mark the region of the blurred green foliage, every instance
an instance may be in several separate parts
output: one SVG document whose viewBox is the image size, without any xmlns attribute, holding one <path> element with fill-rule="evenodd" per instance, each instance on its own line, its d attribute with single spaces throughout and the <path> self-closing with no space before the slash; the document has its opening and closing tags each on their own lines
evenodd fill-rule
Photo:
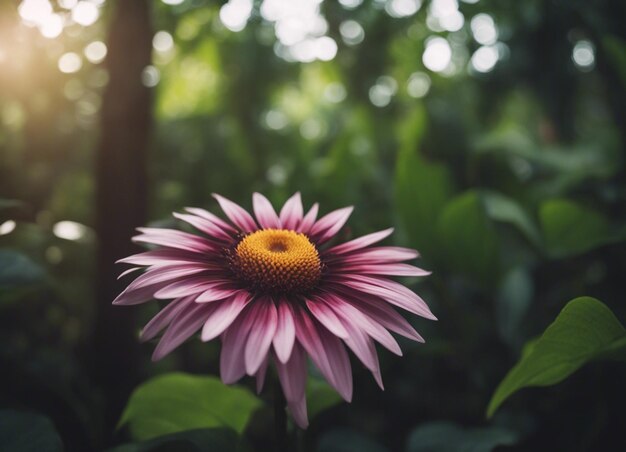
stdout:
<svg viewBox="0 0 626 452">
<path fill-rule="evenodd" d="M 251 192 L 262 191 L 277 204 L 299 189 L 307 205 L 319 201 L 323 212 L 346 205 L 357 206 L 345 237 L 396 225 L 395 244 L 417 248 L 432 277 L 407 282 L 428 301 L 440 322 L 409 319 L 428 341 L 424 346 L 399 340 L 406 355 L 400 359 L 382 351 L 380 359 L 386 390 L 381 394 L 364 370 L 356 364 L 354 403 L 341 403 L 314 379 L 308 388 L 311 428 L 296 435 L 306 451 L 405 451 L 512 450 L 623 450 L 626 446 L 622 431 L 626 397 L 624 364 L 607 360 L 582 366 L 607 351 L 623 358 L 623 348 L 612 347 L 626 316 L 622 287 L 626 256 L 626 119 L 626 62 L 625 5 L 620 0 L 424 2 L 416 13 L 394 18 L 392 0 L 321 2 L 319 11 L 339 49 L 330 61 L 288 62 L 277 43 L 275 24 L 263 16 L 260 1 L 255 1 L 251 17 L 239 33 L 229 30 L 219 18 L 224 2 L 185 0 L 174 5 L 150 1 L 154 31 L 166 32 L 173 44 L 153 54 L 153 66 L 142 81 L 153 89 L 155 123 L 146 165 L 150 175 L 150 221 L 174 225 L 169 213 L 187 206 L 215 208 L 209 193 L 219 192 L 249 207 Z M 215 422 L 211 409 L 229 412 L 223 404 L 233 393 L 208 375 L 217 375 L 218 345 L 191 341 L 161 363 L 149 363 L 150 345 L 135 366 L 146 381 L 130 400 L 124 419 L 131 428 L 107 432 L 102 421 L 106 395 L 91 377 L 95 308 L 93 282 L 96 247 L 93 163 L 101 129 L 98 116 L 108 75 L 101 62 L 88 62 L 83 49 L 92 41 L 104 41 L 116 2 L 107 1 L 96 24 L 85 28 L 69 19 L 60 38 L 44 39 L 36 27 L 24 24 L 13 1 L 0 5 L 0 326 L 1 407 L 16 411 L 2 413 L 0 450 L 24 440 L 22 451 L 42 440 L 53 450 L 74 450 L 100 450 L 114 442 L 120 451 L 272 449 L 272 421 L 265 392 L 257 397 L 245 389 L 245 408 L 233 422 Z M 452 53 L 447 70 L 430 70 L 423 53 L 434 36 L 446 38 Z M 479 43 L 471 20 L 485 13 L 497 24 L 497 43 Z M 477 71 L 471 60 L 479 49 L 497 46 L 498 62 L 487 72 Z M 435 16 L 446 5 L 461 13 L 465 21 L 457 31 L 446 30 Z M 152 417 L 175 416 L 174 424 L 134 432 L 133 424 Z M 69 51 L 81 56 L 82 66 L 75 72 L 59 72 L 59 58 Z M 351 41 L 344 30 L 350 20 L 362 27 L 362 42 Z M 182 370 L 166 391 L 144 391 Z M 152 398 L 164 394 L 185 396 L 180 405 Z M 140 321 L 148 320 L 156 306 L 136 307 Z M 516 390 L 528 385 L 543 386 L 560 382 L 555 388 Z M 484 417 L 491 396 L 491 420 Z M 60 2 L 52 2 L 56 11 L 65 14 Z M 33 428 L 23 437 L 25 421 Z"/>
</svg>

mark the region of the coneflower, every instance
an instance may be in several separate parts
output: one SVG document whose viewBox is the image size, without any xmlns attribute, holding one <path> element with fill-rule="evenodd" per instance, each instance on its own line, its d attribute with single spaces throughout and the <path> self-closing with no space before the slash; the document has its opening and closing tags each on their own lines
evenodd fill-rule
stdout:
<svg viewBox="0 0 626 452">
<path fill-rule="evenodd" d="M 372 233 L 341 244 L 328 244 L 347 221 L 353 209 L 349 207 L 337 210 L 317 219 L 318 207 L 316 203 L 305 215 L 299 192 L 292 196 L 277 214 L 266 197 L 256 192 L 253 196 L 253 206 L 256 219 L 240 206 L 218 195 L 214 195 L 230 222 L 225 221 L 203 209 L 187 208 L 187 213 L 173 215 L 201 231 L 202 236 L 171 229 L 141 228 L 134 241 L 156 245 L 155 249 L 121 259 L 125 263 L 147 268 L 112 302 L 117 305 L 133 305 L 155 299 L 172 300 L 142 329 L 141 340 L 148 341 L 165 330 L 153 354 L 154 361 L 162 358 L 200 330 L 203 342 L 220 337 L 222 344 L 220 363 L 221 379 L 228 385 L 247 375 L 256 377 L 258 391 L 262 389 L 268 364 L 273 362 L 291 414 L 301 428 L 308 426 L 305 392 L 308 356 L 326 379 L 347 402 L 352 399 L 353 383 L 346 345 L 372 373 L 379 386 L 383 386 L 374 340 L 395 354 L 401 355 L 401 349 L 389 331 L 423 343 L 422 337 L 393 307 L 398 307 L 429 319 L 435 319 L 425 302 L 412 291 L 389 278 L 393 276 L 424 276 L 430 272 L 402 262 L 418 257 L 416 250 L 392 246 L 371 246 L 391 235 L 392 229 Z"/>
</svg>

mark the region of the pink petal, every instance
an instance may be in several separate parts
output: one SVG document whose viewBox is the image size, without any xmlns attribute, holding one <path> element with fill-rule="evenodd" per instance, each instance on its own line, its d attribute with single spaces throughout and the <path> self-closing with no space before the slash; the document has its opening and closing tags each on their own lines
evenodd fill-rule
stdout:
<svg viewBox="0 0 626 452">
<path fill-rule="evenodd" d="M 280 220 L 283 229 L 295 230 L 303 217 L 303 208 L 300 193 L 297 192 L 287 200 L 280 212 Z"/>
<path fill-rule="evenodd" d="M 336 296 L 328 294 L 325 298 L 325 302 L 341 317 L 344 323 L 350 323 L 356 328 L 360 329 L 393 353 L 402 356 L 400 347 L 390 333 L 381 325 L 374 321 L 357 308 L 348 303 Z"/>
<path fill-rule="evenodd" d="M 131 290 L 152 285 L 159 283 L 165 283 L 169 284 L 182 278 L 186 278 L 193 275 L 206 271 L 206 264 L 186 264 L 177 266 L 167 267 L 151 268 L 131 282 L 126 289 Z"/>
<path fill-rule="evenodd" d="M 267 298 L 256 301 L 252 309 L 256 308 L 254 314 L 249 314 L 254 316 L 256 320 L 252 323 L 245 351 L 245 356 L 246 372 L 250 375 L 254 375 L 258 370 L 263 361 L 267 355 L 275 333 L 277 324 L 277 312 L 271 299 Z"/>
<path fill-rule="evenodd" d="M 431 274 L 431 272 L 422 269 L 408 264 L 399 264 L 355 264 L 342 266 L 338 269 L 343 272 L 357 273 L 379 275 L 402 276 L 411 276 L 415 277 L 420 276 L 425 276 Z"/>
<path fill-rule="evenodd" d="M 299 401 L 305 394 L 307 375 L 307 362 L 305 354 L 301 346 L 297 344 L 294 348 L 289 360 L 285 363 L 278 361 L 275 362 L 277 372 L 285 397 L 287 401 Z"/>
<path fill-rule="evenodd" d="M 271 229 L 269 228 L 277 229 L 281 228 L 280 220 L 269 200 L 266 197 L 259 193 L 253 193 L 253 207 L 257 219 L 262 228 Z"/>
<path fill-rule="evenodd" d="M 224 283 L 216 286 L 206 288 L 196 299 L 196 303 L 205 303 L 212 302 L 225 299 L 238 294 L 247 292 L 241 289 L 236 288 L 232 287 L 232 283 Z"/>
<path fill-rule="evenodd" d="M 193 297 L 184 297 L 173 300 L 169 303 L 157 314 L 149 321 L 143 329 L 140 335 L 140 340 L 143 342 L 150 340 L 157 336 L 166 326 L 168 326 L 180 311 L 190 305 L 193 301 Z"/>
<path fill-rule="evenodd" d="M 265 381 L 265 379 L 269 362 L 269 354 L 263 361 L 256 374 L 256 388 L 257 394 L 260 394 L 263 388 Z"/>
<path fill-rule="evenodd" d="M 133 267 L 135 268 L 131 268 L 124 271 L 117 277 L 118 280 L 123 278 L 123 277 L 128 275 L 139 270 L 142 270 L 142 267 Z"/>
<path fill-rule="evenodd" d="M 175 281 L 184 279 L 188 276 L 179 276 L 179 277 L 162 281 L 143 284 L 143 283 L 133 287 L 129 286 L 120 293 L 113 302 L 114 305 L 133 305 L 143 303 L 153 299 L 156 292 Z"/>
<path fill-rule="evenodd" d="M 339 209 L 329 213 L 316 222 L 311 229 L 310 234 L 317 242 L 322 243 L 330 239 L 343 227 L 353 210 L 352 206 L 340 209 Z"/>
<path fill-rule="evenodd" d="M 327 331 L 320 329 L 320 338 L 325 349 L 331 366 L 331 370 L 333 375 L 334 387 L 344 400 L 350 402 L 352 398 L 353 386 L 352 374 L 350 362 L 348 354 L 341 340 Z"/>
<path fill-rule="evenodd" d="M 345 340 L 346 345 L 350 348 L 364 365 L 371 371 L 380 387 L 384 390 L 382 383 L 378 358 L 374 344 L 370 337 L 360 330 L 349 323 L 346 323 L 345 325 L 350 334 L 349 338 Z"/>
<path fill-rule="evenodd" d="M 304 312 L 301 308 L 297 309 L 295 318 L 296 324 L 296 336 L 319 370 L 333 387 L 347 400 L 351 400 L 351 376 L 350 383 L 345 381 L 346 375 L 351 374 L 348 357 L 341 343 L 337 337 L 327 332 L 323 327 L 318 328 L 309 317 L 308 313 Z"/>
<path fill-rule="evenodd" d="M 341 294 L 342 298 L 363 312 L 386 328 L 407 338 L 420 342 L 424 342 L 424 340 L 410 324 L 408 321 L 397 312 L 388 304 L 381 301 L 379 298 L 365 294 L 356 294 L 346 291 Z"/>
<path fill-rule="evenodd" d="M 193 263 L 200 263 L 204 261 L 204 257 L 200 256 L 196 253 L 192 253 L 180 250 L 170 249 L 158 249 L 139 253 L 119 260 L 115 263 L 126 263 L 136 265 L 148 266 L 161 265 L 167 265 Z"/>
<path fill-rule="evenodd" d="M 273 346 L 278 360 L 283 363 L 287 362 L 292 352 L 295 340 L 295 327 L 293 314 L 288 301 L 283 299 L 278 302 L 277 307 L 277 325 L 275 334 L 273 340 Z"/>
<path fill-rule="evenodd" d="M 288 402 L 288 407 L 291 414 L 293 418 L 296 423 L 300 428 L 305 429 L 308 427 L 308 421 L 306 401 L 306 397 L 302 397 L 299 401 Z"/>
<path fill-rule="evenodd" d="M 193 215 L 173 213 L 174 217 L 186 222 L 202 232 L 216 239 L 224 241 L 232 241 L 233 237 L 221 227 L 205 218 L 200 217 Z"/>
<path fill-rule="evenodd" d="M 351 252 L 368 246 L 384 239 L 393 233 L 393 227 L 385 230 L 380 231 L 363 236 L 328 249 L 328 254 L 341 254 Z"/>
<path fill-rule="evenodd" d="M 297 229 L 297 231 L 301 233 L 308 234 L 315 221 L 316 220 L 319 208 L 319 204 L 315 203 L 304 217 L 301 222 Z"/>
<path fill-rule="evenodd" d="M 222 337 L 222 347 L 220 357 L 220 373 L 222 381 L 226 384 L 233 384 L 245 375 L 244 349 L 248 333 L 245 316 L 240 316 L 226 331 Z"/>
<path fill-rule="evenodd" d="M 235 234 L 238 232 L 235 228 L 217 216 L 203 209 L 197 208 L 188 207 L 184 209 L 190 213 L 203 218 L 218 226 L 224 231 L 228 233 Z"/>
<path fill-rule="evenodd" d="M 218 202 L 220 206 L 229 219 L 241 230 L 249 233 L 258 230 L 258 227 L 251 215 L 247 211 L 237 204 L 217 194 L 213 194 L 213 196 Z"/>
<path fill-rule="evenodd" d="M 357 275 L 344 275 L 344 279 L 335 280 L 340 284 L 362 292 L 377 296 L 388 302 L 413 313 L 432 320 L 437 320 L 424 301 L 416 294 L 405 287 L 393 281 Z"/>
<path fill-rule="evenodd" d="M 341 322 L 332 309 L 320 298 L 324 297 L 316 297 L 312 300 L 306 300 L 306 304 L 310 311 L 320 323 L 336 336 L 342 338 L 346 338 L 348 334 Z"/>
<path fill-rule="evenodd" d="M 245 307 L 251 301 L 251 297 L 245 292 L 240 292 L 232 298 L 223 301 L 214 303 L 216 307 L 211 316 L 207 318 L 202 329 L 202 333 L 201 337 L 204 342 L 208 341 L 218 336 L 228 328 L 229 328 L 234 321 Z"/>
<path fill-rule="evenodd" d="M 195 253 L 211 253 L 220 250 L 215 244 L 202 237 L 177 230 L 154 228 L 136 228 L 142 233 L 132 238 L 133 242 L 142 242 L 157 245 L 165 246 L 170 248 L 188 251 Z"/>
<path fill-rule="evenodd" d="M 339 260 L 334 256 L 329 256 L 329 260 L 335 260 L 347 263 L 393 263 L 413 259 L 419 256 L 418 252 L 412 249 L 400 247 L 377 247 L 359 250 L 352 254 L 339 256 Z"/>
<path fill-rule="evenodd" d="M 168 299 L 191 295 L 194 294 L 198 294 L 209 288 L 212 288 L 223 284 L 228 281 L 216 279 L 212 279 L 206 276 L 201 276 L 197 277 L 193 277 L 174 282 L 166 286 L 155 293 L 155 298 L 162 299 Z"/>
<path fill-rule="evenodd" d="M 214 308 L 210 305 L 200 305 L 192 303 L 189 307 L 180 311 L 172 321 L 168 328 L 155 349 L 151 360 L 156 361 L 161 359 L 181 344 L 191 336 L 196 333 Z"/>
</svg>

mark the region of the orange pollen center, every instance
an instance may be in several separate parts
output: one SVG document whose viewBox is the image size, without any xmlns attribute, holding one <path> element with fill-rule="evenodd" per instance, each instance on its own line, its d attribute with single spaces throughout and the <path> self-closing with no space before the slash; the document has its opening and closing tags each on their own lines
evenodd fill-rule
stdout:
<svg viewBox="0 0 626 452">
<path fill-rule="evenodd" d="M 321 276 L 321 262 L 317 249 L 306 235 L 289 230 L 263 229 L 245 236 L 236 247 L 234 259 L 235 269 L 244 280 L 255 288 L 265 291 L 276 292 L 301 292 L 313 288 Z"/>
</svg>

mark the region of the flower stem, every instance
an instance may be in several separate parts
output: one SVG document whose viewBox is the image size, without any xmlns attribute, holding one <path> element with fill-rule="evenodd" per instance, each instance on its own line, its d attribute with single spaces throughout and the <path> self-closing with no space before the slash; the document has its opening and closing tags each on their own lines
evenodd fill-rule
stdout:
<svg viewBox="0 0 626 452">
<path fill-rule="evenodd" d="M 276 378 L 274 386 L 274 414 L 275 428 L 276 450 L 278 452 L 287 452 L 288 448 L 287 433 L 287 426 L 286 403 L 279 380 Z"/>
</svg>

